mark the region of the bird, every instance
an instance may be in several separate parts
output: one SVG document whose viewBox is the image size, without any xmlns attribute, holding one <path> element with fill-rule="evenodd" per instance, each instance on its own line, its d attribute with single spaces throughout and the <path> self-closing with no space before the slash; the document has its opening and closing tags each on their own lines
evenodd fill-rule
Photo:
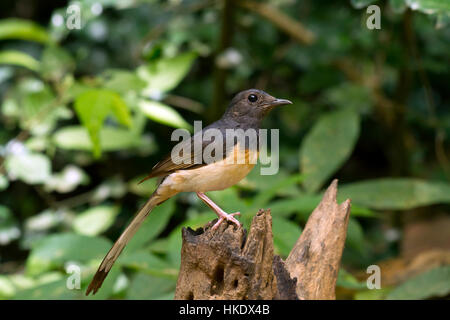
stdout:
<svg viewBox="0 0 450 320">
<path fill-rule="evenodd" d="M 141 182 L 154 177 L 159 179 L 155 190 L 130 223 L 118 238 L 104 258 L 86 291 L 86 295 L 93 291 L 93 295 L 98 291 L 119 255 L 136 232 L 153 208 L 181 192 L 195 192 L 199 198 L 217 214 L 218 220 L 211 229 L 215 230 L 224 220 L 240 228 L 240 223 L 235 217 L 239 212 L 227 213 L 206 196 L 204 192 L 222 190 L 234 185 L 247 176 L 254 166 L 259 153 L 259 143 L 251 143 L 250 139 L 241 140 L 229 137 L 226 133 L 232 130 L 241 132 L 249 129 L 259 132 L 262 120 L 276 106 L 293 104 L 290 100 L 276 98 L 262 90 L 256 89 L 249 89 L 237 93 L 233 98 L 221 118 L 196 133 L 186 141 L 182 142 L 182 146 L 192 148 L 182 149 L 188 151 L 178 154 L 178 159 L 171 153 L 156 164 L 148 175 Z M 218 152 L 212 152 L 213 159 L 203 159 L 202 152 L 208 148 Z M 209 131 L 215 131 L 218 135 L 215 139 L 200 138 Z M 195 141 L 200 141 L 202 148 L 195 148 Z M 238 156 L 242 157 L 245 161 L 236 161 Z M 200 158 L 200 162 L 195 160 Z"/>
</svg>

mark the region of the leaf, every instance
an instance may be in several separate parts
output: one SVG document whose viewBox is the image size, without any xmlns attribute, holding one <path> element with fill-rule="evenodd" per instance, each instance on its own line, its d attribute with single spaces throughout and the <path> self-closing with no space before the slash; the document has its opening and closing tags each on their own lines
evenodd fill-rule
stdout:
<svg viewBox="0 0 450 320">
<path fill-rule="evenodd" d="M 129 113 L 128 108 L 125 103 L 116 92 L 98 89 L 92 89 L 84 92 L 75 99 L 75 109 L 81 122 L 87 129 L 93 144 L 93 149 L 94 155 L 97 159 L 101 154 L 101 142 L 100 131 L 103 125 L 105 119 L 112 111 L 120 123 L 131 127 L 131 117 Z"/>
<path fill-rule="evenodd" d="M 0 40 L 11 39 L 28 40 L 46 43 L 51 41 L 50 37 L 46 30 L 42 27 L 33 22 L 27 20 L 17 19 L 3 19 L 0 23 Z"/>
<path fill-rule="evenodd" d="M 74 299 L 81 298 L 81 293 L 77 290 L 71 290 L 67 289 L 66 284 L 66 277 L 58 280 L 36 286 L 23 290 L 18 291 L 14 297 L 15 300 L 46 300 L 50 299 L 55 300 L 70 300 Z"/>
<path fill-rule="evenodd" d="M 182 117 L 176 110 L 169 106 L 165 104 L 155 101 L 141 100 L 139 103 L 139 107 L 142 112 L 149 118 L 154 121 L 170 126 L 177 128 L 183 128 L 191 130 L 192 126 L 185 121 Z"/>
<path fill-rule="evenodd" d="M 294 198 L 279 200 L 273 202 L 268 205 L 271 209 L 273 216 L 281 216 L 285 217 L 290 215 L 294 213 L 304 213 L 307 215 L 300 215 L 305 221 L 311 212 L 316 208 L 319 203 L 321 199 L 320 195 L 300 195 Z"/>
<path fill-rule="evenodd" d="M 359 117 L 357 113 L 347 110 L 340 110 L 322 116 L 310 131 L 304 139 L 300 151 L 300 158 L 301 172 L 304 176 L 303 185 L 308 192 L 313 192 L 318 190 L 323 184 L 347 159 L 350 155 L 353 149 L 359 135 Z"/>
<path fill-rule="evenodd" d="M 97 206 L 89 209 L 76 216 L 73 222 L 73 227 L 75 231 L 79 234 L 90 236 L 98 235 L 107 230 L 114 222 L 114 220 L 117 215 L 119 211 L 119 207 L 109 206 Z"/>
<path fill-rule="evenodd" d="M 9 175 L 15 179 L 19 179 L 29 184 L 36 184 L 43 183 L 50 178 L 51 174 L 51 163 L 48 157 L 42 154 L 38 153 L 24 153 L 22 154 L 14 154 L 6 158 L 5 165 L 7 171 Z"/>
<path fill-rule="evenodd" d="M 45 48 L 42 54 L 40 68 L 40 72 L 44 78 L 49 79 L 55 81 L 60 81 L 64 76 L 66 74 L 73 71 L 75 68 L 75 62 L 68 52 L 62 48 L 53 45 Z"/>
<path fill-rule="evenodd" d="M 344 288 L 357 290 L 366 289 L 368 285 L 364 282 L 360 282 L 350 273 L 344 269 L 340 267 L 338 274 L 336 285 L 337 286 Z"/>
<path fill-rule="evenodd" d="M 352 199 L 352 203 L 358 204 L 372 209 L 389 210 L 402 210 L 441 203 L 450 203 L 450 184 L 442 182 L 432 182 L 411 178 L 382 178 L 380 179 L 368 180 L 344 185 L 340 186 L 338 197 L 339 201 L 348 198 Z"/>
<path fill-rule="evenodd" d="M 450 266 L 445 266 L 441 267 L 438 267 L 420 274 L 406 281 L 393 290 L 388 294 L 387 299 L 392 300 L 413 300 L 430 298 L 435 297 L 444 297 L 450 293 Z"/>
<path fill-rule="evenodd" d="M 413 10 L 417 10 L 422 12 L 426 14 L 433 14 L 441 12 L 450 12 L 450 1 L 446 0 L 406 0 L 406 4 Z"/>
<path fill-rule="evenodd" d="M 124 129 L 111 127 L 105 127 L 100 130 L 99 134 L 100 140 L 100 146 L 103 151 L 115 151 L 139 147 L 143 141 L 132 132 Z M 53 136 L 54 143 L 60 148 L 70 150 L 81 150 L 88 151 L 92 150 L 93 146 L 91 139 L 89 137 L 87 129 L 81 126 L 67 126 L 57 131 Z"/>
<path fill-rule="evenodd" d="M 15 103 L 15 115 L 20 121 L 21 128 L 31 131 L 32 134 L 40 136 L 47 135 L 56 125 L 57 119 L 71 117 L 71 112 L 57 101 L 52 89 L 46 83 L 39 79 L 35 78 L 25 78 L 20 80 L 13 90 L 12 100 L 10 103 L 13 108 Z"/>
<path fill-rule="evenodd" d="M 6 51 L 1 51 L 0 54 L 0 65 L 3 64 L 7 64 L 19 66 L 27 68 L 33 71 L 38 71 L 40 65 L 39 61 L 38 61 L 33 57 L 32 56 L 22 52 L 14 50 L 8 50 Z"/>
<path fill-rule="evenodd" d="M 68 164 L 60 173 L 54 173 L 50 178 L 46 180 L 45 185 L 45 190 L 48 192 L 55 191 L 61 193 L 65 193 L 70 192 L 74 190 L 81 184 L 86 185 L 89 180 L 89 176 L 80 168 L 76 166 Z"/>
<path fill-rule="evenodd" d="M 141 79 L 143 79 L 147 84 L 145 91 L 147 94 L 154 95 L 154 94 L 159 95 L 162 93 L 172 90 L 178 85 L 188 72 L 192 64 L 196 57 L 196 54 L 192 52 L 181 54 L 172 58 L 163 58 L 156 60 L 138 68 L 137 72 Z"/>
<path fill-rule="evenodd" d="M 176 285 L 176 280 L 144 274 L 142 273 L 138 273 L 133 278 L 127 292 L 126 299 L 135 300 L 147 300 L 174 299 L 174 292 Z"/>
<path fill-rule="evenodd" d="M 0 191 L 2 191 L 8 188 L 9 184 L 9 182 L 6 176 L 2 174 L 0 174 Z"/>
<path fill-rule="evenodd" d="M 168 223 L 171 217 L 175 210 L 175 199 L 173 198 L 168 200 L 162 204 L 156 207 L 152 211 L 143 223 L 139 229 L 130 241 L 124 250 L 124 255 L 128 254 L 141 248 L 146 244 L 155 238 L 164 230 Z"/>
<path fill-rule="evenodd" d="M 147 180 L 143 183 L 138 183 L 147 176 L 147 174 L 143 174 L 136 177 L 132 179 L 127 183 L 129 192 L 133 193 L 142 197 L 148 197 L 152 195 L 152 194 L 155 190 L 157 186 L 157 179 L 151 179 Z"/>
<path fill-rule="evenodd" d="M 273 217 L 272 222 L 273 233 L 273 237 L 274 245 L 277 250 L 282 256 L 287 257 L 295 244 L 300 235 L 302 231 L 300 227 L 296 224 L 288 220 L 283 218 Z"/>
<path fill-rule="evenodd" d="M 0 275 L 0 300 L 5 300 L 10 298 L 15 294 L 16 290 L 14 286 L 8 278 L 7 276 Z"/>
<path fill-rule="evenodd" d="M 395 13 L 403 13 L 406 8 L 406 1 L 404 0 L 390 0 L 389 2 L 390 6 Z"/>
<path fill-rule="evenodd" d="M 86 262 L 93 259 L 101 259 L 111 247 L 112 243 L 107 239 L 96 237 L 91 237 L 70 233 L 59 233 L 50 235 L 35 243 L 29 256 L 26 263 L 26 272 L 30 275 L 35 275 L 51 269 L 55 267 L 62 267 L 66 262 L 71 261 Z"/>
<path fill-rule="evenodd" d="M 367 87 L 346 82 L 345 83 L 332 87 L 326 91 L 324 95 L 326 100 L 329 104 L 337 106 L 342 109 L 344 109 L 355 112 L 361 114 L 366 114 L 370 113 L 372 106 L 372 101 L 370 91 Z"/>
<path fill-rule="evenodd" d="M 169 263 L 160 258 L 155 255 L 145 251 L 141 250 L 127 255 L 120 256 L 117 262 L 119 264 L 128 267 L 156 276 L 163 276 L 171 278 L 176 279 L 178 273 L 178 269 L 173 268 Z"/>
<path fill-rule="evenodd" d="M 126 70 L 111 69 L 106 71 L 103 75 L 105 79 L 104 88 L 115 91 L 122 94 L 125 94 L 131 91 L 141 91 L 145 86 L 147 84 L 134 73 Z"/>
<path fill-rule="evenodd" d="M 265 206 L 280 190 L 293 186 L 302 181 L 303 177 L 300 175 L 296 174 L 270 185 L 269 187 L 259 192 L 253 199 L 252 209 L 257 209 Z"/>
<path fill-rule="evenodd" d="M 360 291 L 355 293 L 354 298 L 354 300 L 385 300 L 387 293 L 391 292 L 391 288 L 382 288 L 380 289 L 372 289 Z"/>
<path fill-rule="evenodd" d="M 323 196 L 322 194 L 313 195 L 305 194 L 300 194 L 292 198 L 284 199 L 271 202 L 267 207 L 271 208 L 273 216 L 277 216 L 286 217 L 292 215 L 290 214 L 298 213 L 300 218 L 305 221 L 307 220 L 309 216 L 318 205 L 320 202 Z M 351 215 L 355 217 L 365 217 L 378 218 L 381 216 L 379 214 L 369 209 L 359 206 L 352 204 L 351 211 Z"/>
<path fill-rule="evenodd" d="M 0 205 L 0 247 L 8 244 L 12 241 L 17 239 L 20 237 L 21 233 L 16 220 L 11 211 L 7 206 Z M 1 291 L 0 294 L 1 297 Z"/>
<path fill-rule="evenodd" d="M 297 187 L 297 183 L 304 179 L 300 176 L 296 175 L 293 176 L 297 178 L 291 178 L 293 175 L 286 170 L 285 171 L 282 167 L 277 174 L 273 175 L 261 175 L 261 163 L 257 163 L 251 171 L 238 185 L 240 187 L 246 189 L 265 192 L 270 189 L 274 190 L 273 185 L 279 185 L 283 187 L 275 192 L 277 196 L 296 196 L 299 192 L 299 188 Z"/>
<path fill-rule="evenodd" d="M 360 253 L 361 254 L 365 254 L 364 237 L 363 230 L 359 222 L 355 219 L 351 217 L 350 218 L 348 223 L 348 227 L 346 241 L 347 246 L 354 249 Z"/>
</svg>

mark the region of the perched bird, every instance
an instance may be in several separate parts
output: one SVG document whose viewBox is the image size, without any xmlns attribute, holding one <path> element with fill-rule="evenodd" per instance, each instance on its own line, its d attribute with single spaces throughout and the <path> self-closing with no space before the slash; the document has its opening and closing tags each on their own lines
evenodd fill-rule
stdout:
<svg viewBox="0 0 450 320">
<path fill-rule="evenodd" d="M 196 192 L 198 197 L 218 215 L 218 222 L 213 226 L 214 230 L 225 220 L 240 226 L 239 222 L 234 216 L 239 214 L 239 212 L 228 214 L 206 196 L 205 192 L 225 189 L 239 182 L 252 170 L 256 161 L 250 161 L 258 157 L 259 146 L 247 140 L 243 143 L 238 139 L 227 140 L 227 133 L 231 130 L 240 131 L 252 129 L 259 133 L 259 129 L 263 119 L 275 106 L 293 104 L 288 100 L 275 98 L 262 90 L 250 89 L 237 94 L 232 100 L 221 119 L 204 128 L 184 143 L 189 151 L 184 153 L 176 160 L 171 154 L 156 164 L 150 173 L 144 180 L 155 177 L 160 178 L 157 188 L 114 244 L 103 260 L 87 289 L 86 295 L 93 291 L 94 295 L 100 287 L 114 263 L 126 245 L 136 232 L 152 209 L 166 200 L 181 192 Z M 220 139 L 200 139 L 201 148 L 195 148 L 196 137 L 201 136 L 211 128 L 217 133 L 221 134 Z M 202 157 L 204 148 L 223 150 L 219 159 L 213 153 L 214 161 L 208 161 Z M 236 161 L 240 157 L 245 161 Z"/>
</svg>

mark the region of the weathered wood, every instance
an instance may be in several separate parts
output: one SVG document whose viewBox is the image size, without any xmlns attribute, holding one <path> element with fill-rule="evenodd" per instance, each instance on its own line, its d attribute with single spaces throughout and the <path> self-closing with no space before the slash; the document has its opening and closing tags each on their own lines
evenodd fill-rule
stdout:
<svg viewBox="0 0 450 320">
<path fill-rule="evenodd" d="M 337 180 L 334 180 L 325 193 L 321 202 L 310 216 L 302 233 L 288 257 L 285 264 L 291 276 L 300 279 L 296 291 L 299 298 L 308 300 L 315 299 L 335 299 L 335 289 L 339 266 L 345 242 L 346 234 L 350 212 L 350 199 L 346 200 L 340 205 L 336 202 L 337 190 Z"/>
<path fill-rule="evenodd" d="M 214 221 L 195 231 L 189 228 L 182 231 L 183 242 L 181 256 L 181 267 L 174 299 L 274 299 L 278 296 L 276 284 L 272 266 L 274 255 L 272 236 L 272 222 L 270 210 L 260 210 L 253 219 L 248 237 L 245 230 L 224 222 L 216 231 L 211 230 Z"/>
<path fill-rule="evenodd" d="M 335 287 L 340 260 L 344 245 L 350 209 L 350 200 L 345 201 L 341 206 L 336 203 L 337 181 L 335 180 L 327 190 L 322 201 L 311 215 L 302 234 L 285 262 L 278 256 L 274 255 L 272 235 L 272 221 L 270 210 L 260 210 L 253 219 L 247 237 L 246 230 L 224 222 L 216 231 L 210 230 L 215 221 L 213 221 L 195 231 L 185 227 L 182 232 L 183 243 L 181 254 L 181 266 L 174 299 L 231 299 L 235 300 L 250 299 L 333 299 L 335 295 Z"/>
</svg>

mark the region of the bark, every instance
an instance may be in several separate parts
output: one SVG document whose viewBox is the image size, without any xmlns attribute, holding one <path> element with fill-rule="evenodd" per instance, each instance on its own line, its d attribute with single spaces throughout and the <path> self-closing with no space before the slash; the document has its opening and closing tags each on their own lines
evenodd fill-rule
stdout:
<svg viewBox="0 0 450 320">
<path fill-rule="evenodd" d="M 345 242 L 346 234 L 350 212 L 350 200 L 346 200 L 340 205 L 336 202 L 337 190 L 337 180 L 334 180 L 325 193 L 321 202 L 310 216 L 302 233 L 291 252 L 286 260 L 286 267 L 292 277 L 296 277 L 301 280 L 298 285 L 296 291 L 300 299 L 335 299 L 335 289 L 339 266 Z"/>
<path fill-rule="evenodd" d="M 350 208 L 349 199 L 339 206 L 336 201 L 337 180 L 335 180 L 325 193 L 321 202 L 311 215 L 303 232 L 285 262 L 274 254 L 272 231 L 272 221 L 270 209 L 260 210 L 253 219 L 248 234 L 245 229 L 224 223 L 215 231 L 210 230 L 215 220 L 196 230 L 184 228 L 182 232 L 183 243 L 181 253 L 181 266 L 174 299 L 227 299 L 236 300 L 259 299 L 267 300 L 278 299 L 292 300 L 299 299 L 334 299 L 337 275 L 345 240 Z"/>
</svg>

